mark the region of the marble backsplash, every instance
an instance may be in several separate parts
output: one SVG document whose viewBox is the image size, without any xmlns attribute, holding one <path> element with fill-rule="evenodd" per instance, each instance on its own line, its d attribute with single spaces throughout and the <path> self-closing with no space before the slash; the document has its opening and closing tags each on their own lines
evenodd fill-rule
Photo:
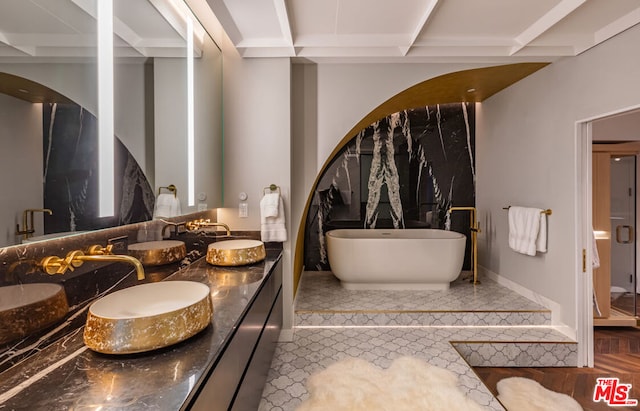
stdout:
<svg viewBox="0 0 640 411">
<path fill-rule="evenodd" d="M 57 283 L 63 285 L 70 311 L 61 321 L 17 340 L 11 341 L 0 345 L 0 373 L 61 338 L 81 329 L 84 324 L 88 307 L 94 300 L 113 291 L 145 282 L 155 282 L 160 281 L 194 261 L 205 255 L 208 244 L 216 240 L 216 235 L 187 232 L 176 235 L 173 230 L 166 230 L 172 239 L 178 239 L 184 241 L 187 247 L 187 257 L 182 261 L 163 266 L 153 267 L 145 267 L 145 280 L 139 281 L 133 266 L 118 262 L 86 262 L 80 267 L 61 275 L 50 275 L 43 272 L 39 265 L 42 258 L 52 255 L 63 257 L 69 252 L 75 250 L 85 250 L 91 245 L 97 244 L 105 246 L 111 239 L 116 245 L 113 253 L 126 255 L 126 246 L 133 243 L 160 240 L 162 235 L 162 230 L 167 224 L 163 221 L 180 222 L 203 218 L 208 218 L 216 222 L 217 216 L 215 209 L 206 211 L 164 220 L 156 220 L 106 229 L 50 240 L 23 244 L 0 249 L 0 286 L 33 283 Z M 259 232 L 243 232 L 242 237 L 259 238 Z M 0 324 L 0 333 L 4 324 Z"/>
</svg>

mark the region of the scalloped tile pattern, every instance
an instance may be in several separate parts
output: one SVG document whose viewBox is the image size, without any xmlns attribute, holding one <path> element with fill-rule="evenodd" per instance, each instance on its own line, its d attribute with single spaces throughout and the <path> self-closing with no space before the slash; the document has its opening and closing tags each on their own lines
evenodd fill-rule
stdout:
<svg viewBox="0 0 640 411">
<path fill-rule="evenodd" d="M 362 358 L 386 369 L 394 359 L 403 356 L 419 357 L 433 365 L 451 370 L 458 375 L 461 389 L 472 399 L 489 410 L 505 410 L 482 383 L 471 368 L 474 364 L 503 366 L 534 363 L 536 359 L 551 366 L 569 366 L 577 364 L 577 347 L 575 343 L 551 327 L 551 313 L 540 305 L 488 279 L 484 279 L 478 287 L 459 279 L 447 291 L 364 291 L 344 290 L 331 272 L 304 272 L 295 303 L 295 334 L 292 342 L 278 343 L 259 409 L 265 411 L 291 411 L 309 397 L 304 383 L 309 376 L 340 360 L 350 357 Z"/>
</svg>

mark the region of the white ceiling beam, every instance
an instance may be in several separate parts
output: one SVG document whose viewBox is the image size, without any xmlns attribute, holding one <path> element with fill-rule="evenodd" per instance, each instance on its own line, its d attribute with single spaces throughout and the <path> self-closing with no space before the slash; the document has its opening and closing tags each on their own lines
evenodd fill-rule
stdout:
<svg viewBox="0 0 640 411">
<path fill-rule="evenodd" d="M 290 47 L 290 55 L 295 56 L 296 51 L 295 51 L 290 21 L 285 0 L 273 0 L 273 2 L 278 19 L 281 32 L 285 41 Z"/>
<path fill-rule="evenodd" d="M 300 35 L 296 37 L 295 47 L 326 47 L 375 47 L 379 46 L 386 47 L 398 47 L 399 44 L 407 44 L 408 39 L 406 34 L 316 34 L 311 35 Z M 256 42 L 256 39 L 251 40 Z"/>
<path fill-rule="evenodd" d="M 124 23 L 119 19 L 114 17 L 113 26 L 114 32 L 118 33 L 118 37 L 119 37 L 131 47 L 143 56 L 147 56 L 144 49 L 138 46 L 141 39 L 129 26 Z"/>
<path fill-rule="evenodd" d="M 223 0 L 206 0 L 206 1 L 213 13 L 224 29 L 224 31 L 230 39 L 235 46 L 237 44 L 244 39 L 234 20 L 225 4 Z"/>
<path fill-rule="evenodd" d="M 4 33 L 0 31 L 0 42 L 16 50 L 29 56 L 35 56 L 36 48 L 32 46 L 27 47 L 25 46 L 20 46 L 15 44 L 15 40 L 10 40 L 8 36 Z"/>
<path fill-rule="evenodd" d="M 400 48 L 402 55 L 406 56 L 409 51 L 413 46 L 418 37 L 425 27 L 435 8 L 439 0 L 427 0 L 427 6 L 414 30 L 412 34 L 409 42 L 407 46 Z"/>
<path fill-rule="evenodd" d="M 633 26 L 640 23 L 640 8 L 637 8 L 596 31 L 590 41 L 580 46 L 575 46 L 575 55 L 579 54 L 596 45 L 607 40 L 612 37 Z"/>
<path fill-rule="evenodd" d="M 516 45 L 511 50 L 510 55 L 513 55 L 525 47 L 535 39 L 548 30 L 575 10 L 587 1 L 585 0 L 563 0 L 555 6 L 521 33 L 515 38 Z"/>
<path fill-rule="evenodd" d="M 186 42 L 187 38 L 186 19 L 191 18 L 191 11 L 183 2 L 175 3 L 183 5 L 179 11 L 166 0 L 148 0 L 166 21 Z M 194 23 L 194 55 L 200 55 L 203 47 L 204 30 L 194 17 L 193 19 Z M 114 30 L 116 30 L 116 21 L 114 19 Z M 120 34 L 116 31 L 116 35 L 120 36 Z"/>
</svg>

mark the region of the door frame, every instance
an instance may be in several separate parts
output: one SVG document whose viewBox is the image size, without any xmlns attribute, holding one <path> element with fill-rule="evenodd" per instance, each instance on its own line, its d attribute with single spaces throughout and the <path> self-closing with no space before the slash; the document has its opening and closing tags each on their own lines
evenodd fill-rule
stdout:
<svg viewBox="0 0 640 411">
<path fill-rule="evenodd" d="M 640 104 L 579 120 L 575 122 L 576 178 L 575 234 L 576 302 L 578 357 L 577 365 L 580 367 L 584 366 L 593 367 L 594 363 L 593 316 L 593 267 L 588 262 L 592 261 L 592 159 L 592 121 L 640 109 Z M 583 273 L 583 258 L 587 263 Z"/>
</svg>

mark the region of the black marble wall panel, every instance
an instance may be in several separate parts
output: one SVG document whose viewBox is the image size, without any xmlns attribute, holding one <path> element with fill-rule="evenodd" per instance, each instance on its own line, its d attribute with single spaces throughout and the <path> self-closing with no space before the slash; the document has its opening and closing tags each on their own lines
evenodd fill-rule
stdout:
<svg viewBox="0 0 640 411">
<path fill-rule="evenodd" d="M 307 217 L 305 243 L 305 270 L 329 270 L 324 237 L 326 231 L 339 228 L 393 228 L 400 229 L 423 228 L 437 228 L 457 231 L 466 234 L 468 239 L 465 269 L 470 267 L 470 243 L 469 216 L 465 213 L 447 213 L 451 206 L 475 206 L 475 107 L 473 103 L 457 103 L 407 109 L 380 119 L 354 136 L 331 161 L 319 180 Z"/>
<path fill-rule="evenodd" d="M 96 117 L 77 104 L 43 104 L 44 180 L 44 207 L 53 210 L 53 215 L 45 214 L 44 225 L 45 234 L 61 232 L 90 230 L 151 220 L 155 198 L 154 192 L 139 165 L 120 140 L 116 136 L 114 149 L 115 189 L 114 194 L 116 207 L 114 217 L 98 218 L 98 141 Z"/>
</svg>

